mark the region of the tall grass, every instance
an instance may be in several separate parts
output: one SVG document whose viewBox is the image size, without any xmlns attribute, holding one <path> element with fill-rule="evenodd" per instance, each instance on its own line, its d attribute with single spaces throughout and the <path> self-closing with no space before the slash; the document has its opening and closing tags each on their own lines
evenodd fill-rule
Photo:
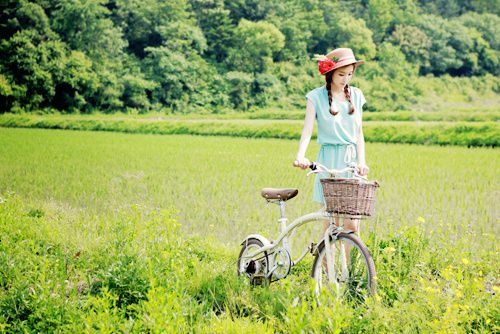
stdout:
<svg viewBox="0 0 500 334">
<path fill-rule="evenodd" d="M 314 305 L 309 277 L 311 258 L 294 269 L 291 276 L 268 287 L 251 288 L 235 276 L 235 263 L 240 240 L 248 233 L 258 232 L 270 237 L 277 232 L 277 208 L 265 206 L 258 190 L 265 186 L 297 186 L 301 192 L 287 207 L 290 217 L 316 209 L 311 203 L 312 180 L 290 166 L 297 149 L 297 141 L 204 137 L 144 135 L 24 129 L 0 129 L 0 327 L 7 332 L 198 332 L 202 333 L 379 332 L 494 332 L 499 330 L 499 289 L 496 194 L 499 179 L 496 170 L 499 156 L 496 149 L 375 144 L 366 145 L 372 178 L 380 181 L 376 216 L 362 223 L 361 234 L 374 256 L 378 273 L 379 295 L 358 308 L 325 295 L 321 309 Z M 318 238 L 319 230 L 317 226 L 304 229 L 295 241 L 297 247 Z M 308 155 L 313 157 L 317 151 L 315 147 Z"/>
<path fill-rule="evenodd" d="M 461 253 L 440 240 L 430 241 L 447 233 L 447 227 L 436 229 L 437 235 L 425 236 L 419 227 L 403 228 L 396 233 L 383 238 L 370 234 L 367 241 L 374 254 L 378 270 L 379 294 L 357 308 L 328 294 L 322 295 L 322 307 L 316 307 L 309 277 L 309 261 L 295 268 L 292 276 L 268 286 L 252 288 L 236 276 L 234 270 L 234 252 L 218 247 L 214 240 L 187 238 L 179 233 L 178 226 L 167 211 L 147 212 L 137 206 L 111 216 L 103 215 L 94 218 L 74 217 L 69 221 L 64 212 L 55 217 L 48 213 L 36 216 L 16 195 L 3 194 L 0 206 L 1 256 L 2 272 L 0 290 L 0 326 L 3 332 L 63 332 L 80 333 L 95 332 L 164 333 L 189 332 L 212 333 L 288 333 L 309 332 L 313 333 L 418 332 L 493 332 L 498 329 L 498 291 L 494 252 L 484 250 L 480 253 Z M 456 239 L 458 245 L 468 244 L 469 234 Z M 492 244 L 495 237 L 491 235 L 486 240 Z"/>
<path fill-rule="evenodd" d="M 300 138 L 303 122 L 291 120 L 266 120 L 232 119 L 217 120 L 211 119 L 145 119 L 96 117 L 58 116 L 44 117 L 5 115 L 0 118 L 0 126 L 9 127 L 44 128 L 52 129 L 106 131 L 132 133 L 172 134 L 184 134 L 214 136 L 227 136 L 257 138 L 273 138 L 296 139 Z M 390 121 L 374 122 L 367 122 L 363 125 L 366 141 L 373 142 L 449 145 L 470 146 L 490 146 L 497 147 L 500 143 L 500 125 L 496 122 L 394 122 Z"/>
<path fill-rule="evenodd" d="M 290 203 L 288 209 L 292 217 L 311 210 L 312 179 L 306 177 L 304 172 L 291 167 L 298 147 L 298 141 L 215 137 L 142 135 L 96 132 L 57 131 L 34 129 L 0 129 L 0 190 L 14 190 L 35 205 L 39 203 L 70 212 L 84 212 L 93 215 L 141 204 L 152 210 L 156 208 L 175 209 L 184 231 L 189 234 L 223 236 L 226 243 L 233 244 L 254 230 L 274 231 L 277 208 L 265 205 L 259 190 L 264 187 L 296 187 L 300 189 L 299 196 Z M 495 211 L 499 156 L 498 149 L 376 144 L 371 142 L 366 146 L 367 161 L 371 168 L 370 177 L 379 180 L 382 185 L 379 195 L 378 226 L 388 220 L 398 221 L 403 220 L 415 221 L 420 216 L 426 219 L 428 229 L 440 222 L 449 223 L 458 231 L 469 225 L 489 231 L 495 226 L 498 212 Z M 318 145 L 311 143 L 308 155 L 312 160 L 316 157 Z"/>
<path fill-rule="evenodd" d="M 135 112 L 107 114 L 97 112 L 88 114 L 73 115 L 79 118 L 92 119 L 121 119 L 166 120 L 172 119 L 183 120 L 201 119 L 222 120 L 236 119 L 287 120 L 299 120 L 303 121 L 305 116 L 305 109 L 288 109 L 266 108 L 264 109 L 252 109 L 246 112 L 236 112 L 233 110 L 219 110 L 216 112 L 211 112 L 192 114 L 174 113 L 168 110 L 146 112 L 139 114 Z M 473 107 L 469 106 L 463 107 L 443 108 L 438 111 L 398 111 L 364 112 L 363 117 L 364 121 L 429 121 L 436 122 L 440 121 L 451 122 L 496 122 L 500 120 L 500 108 L 495 104 L 492 106 Z M 30 115 L 48 116 L 53 116 L 61 115 L 61 112 L 56 110 L 39 110 Z M 29 115 L 31 114 L 10 114 L 13 115 Z"/>
</svg>

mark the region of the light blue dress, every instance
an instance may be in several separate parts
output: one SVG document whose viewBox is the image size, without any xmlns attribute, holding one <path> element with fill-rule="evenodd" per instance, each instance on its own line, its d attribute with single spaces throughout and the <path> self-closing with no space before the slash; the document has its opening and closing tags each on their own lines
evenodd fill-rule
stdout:
<svg viewBox="0 0 500 334">
<path fill-rule="evenodd" d="M 344 168 L 351 163 L 357 163 L 357 151 L 356 146 L 358 135 L 362 120 L 362 108 L 366 101 L 364 96 L 361 90 L 355 87 L 350 87 L 351 99 L 356 111 L 351 115 L 349 115 L 350 105 L 348 101 L 339 103 L 333 100 L 335 110 L 340 112 L 334 117 L 329 111 L 328 94 L 325 86 L 321 86 L 311 91 L 306 95 L 306 99 L 311 100 L 315 106 L 317 125 L 317 141 L 321 146 L 316 161 L 331 169 L 340 169 Z M 314 201 L 324 204 L 324 198 L 320 179 L 329 175 L 316 174 L 313 196 Z M 341 177 L 350 177 L 347 172 L 346 175 L 341 175 Z"/>
</svg>

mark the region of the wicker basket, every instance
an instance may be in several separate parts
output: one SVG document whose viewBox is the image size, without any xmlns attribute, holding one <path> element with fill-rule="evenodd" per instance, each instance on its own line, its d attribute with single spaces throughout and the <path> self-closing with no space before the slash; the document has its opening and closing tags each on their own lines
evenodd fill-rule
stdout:
<svg viewBox="0 0 500 334">
<path fill-rule="evenodd" d="M 323 188 L 323 193 L 325 198 L 326 210 L 333 213 L 360 216 L 370 216 L 374 213 L 375 191 L 379 184 L 375 181 L 368 182 L 356 179 L 326 178 L 320 180 Z"/>
</svg>

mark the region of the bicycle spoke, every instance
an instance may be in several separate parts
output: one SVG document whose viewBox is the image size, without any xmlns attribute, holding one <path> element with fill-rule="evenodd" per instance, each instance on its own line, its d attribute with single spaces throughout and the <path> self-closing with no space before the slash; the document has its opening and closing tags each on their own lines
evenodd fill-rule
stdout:
<svg viewBox="0 0 500 334">
<path fill-rule="evenodd" d="M 312 274 L 316 281 L 316 286 L 315 291 L 318 295 L 323 289 L 331 292 L 338 291 L 338 296 L 346 300 L 355 304 L 363 303 L 366 297 L 370 292 L 370 280 L 374 273 L 374 268 L 372 267 L 373 272 L 369 275 L 367 262 L 365 260 L 365 256 L 357 243 L 361 243 L 361 241 L 354 242 L 353 240 L 359 240 L 354 237 L 348 236 L 344 236 L 336 240 L 332 240 L 331 245 L 333 260 L 333 282 L 329 282 L 328 277 L 328 271 L 329 269 L 325 260 L 326 256 L 326 247 L 325 245 L 315 260 L 315 272 Z M 316 269 L 316 265 L 321 266 Z"/>
</svg>

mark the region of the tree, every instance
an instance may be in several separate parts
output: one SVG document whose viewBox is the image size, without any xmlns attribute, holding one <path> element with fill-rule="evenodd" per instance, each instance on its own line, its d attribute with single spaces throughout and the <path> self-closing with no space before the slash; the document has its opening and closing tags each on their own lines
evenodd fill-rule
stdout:
<svg viewBox="0 0 500 334">
<path fill-rule="evenodd" d="M 26 29 L 17 32 L 8 40 L 4 40 L 0 45 L 0 51 L 4 56 L 1 61 L 2 72 L 13 80 L 14 87 L 25 87 L 25 89 L 18 89 L 16 99 L 19 104 L 30 109 L 53 106 L 63 109 L 85 108 L 86 97 L 92 96 L 95 91 L 98 81 L 91 68 L 92 62 L 82 53 L 69 51 L 61 41 L 43 40 L 35 30 Z"/>
<path fill-rule="evenodd" d="M 125 72 L 121 79 L 123 83 L 123 94 L 120 99 L 124 102 L 124 108 L 129 108 L 138 110 L 139 113 L 149 110 L 153 106 L 150 100 L 150 96 L 155 89 L 160 85 L 156 81 L 146 79 L 146 76 L 141 69 L 141 63 L 137 58 L 132 55 L 129 55 L 125 64 L 124 65 Z"/>
<path fill-rule="evenodd" d="M 290 60 L 297 64 L 302 64 L 309 58 L 308 54 L 314 49 L 324 36 L 327 30 L 327 26 L 322 18 L 323 14 L 318 0 L 290 0 L 286 2 L 278 2 L 273 8 L 272 12 L 267 16 L 266 20 L 274 24 L 285 36 L 285 44 L 283 48 L 277 52 L 277 60 L 282 61 Z"/>
<path fill-rule="evenodd" d="M 88 103 L 95 95 L 100 84 L 98 76 L 92 69 L 92 62 L 83 52 L 77 51 L 68 51 L 65 58 L 61 59 L 60 69 L 55 76 L 55 93 L 51 105 L 60 110 L 71 112 L 83 112 L 93 109 Z"/>
<path fill-rule="evenodd" d="M 259 21 L 264 20 L 269 12 L 271 6 L 273 6 L 272 1 L 264 0 L 224 0 L 225 4 L 225 8 L 229 9 L 231 18 L 233 23 L 238 23 L 241 19 L 245 19 L 253 21 Z"/>
<path fill-rule="evenodd" d="M 397 25 L 391 36 L 387 39 L 400 49 L 406 56 L 406 60 L 415 64 L 420 67 L 422 66 L 427 68 L 430 66 L 429 59 L 429 51 L 428 51 L 432 44 L 431 39 L 421 30 L 417 27 L 413 26 Z"/>
<path fill-rule="evenodd" d="M 419 0 L 421 6 L 427 13 L 435 15 L 440 15 L 446 18 L 449 18 L 461 15 L 469 11 L 474 11 L 480 13 L 492 13 L 498 15 L 500 14 L 500 0 Z"/>
<path fill-rule="evenodd" d="M 108 58 L 120 57 L 128 43 L 123 38 L 123 34 L 120 28 L 115 26 L 109 17 L 111 13 L 105 6 L 108 0 L 95 0 L 79 1 L 74 0 L 70 1 L 61 1 L 52 14 L 52 27 L 69 47 L 74 50 L 79 50 L 84 52 L 91 57 Z"/>
<path fill-rule="evenodd" d="M 444 18 L 448 18 L 459 15 L 468 10 L 466 5 L 468 1 L 460 0 L 419 0 L 421 6 L 428 14 L 437 15 L 443 16 Z"/>
<path fill-rule="evenodd" d="M 393 0 L 369 0 L 367 6 L 366 22 L 368 27 L 373 33 L 373 39 L 376 43 L 380 43 L 386 35 L 389 30 L 392 30 L 394 23 L 394 19 L 398 14 L 399 9 Z"/>
<path fill-rule="evenodd" d="M 255 104 L 262 107 L 265 106 L 274 101 L 276 101 L 284 95 L 285 91 L 283 86 L 281 82 L 274 76 L 270 74 L 266 73 L 260 73 L 255 76 L 254 86 Z"/>
<path fill-rule="evenodd" d="M 326 22 L 328 27 L 330 28 L 325 35 L 323 42 L 325 49 L 321 52 L 326 52 L 334 48 L 341 47 L 347 47 L 352 48 L 357 58 L 369 60 L 375 56 L 376 52 L 376 47 L 372 38 L 372 31 L 366 27 L 366 22 L 362 19 L 356 19 L 347 13 L 341 12 L 334 12 L 329 14 Z"/>
<path fill-rule="evenodd" d="M 147 78 L 159 84 L 153 91 L 152 96 L 154 102 L 158 102 L 171 108 L 183 112 L 188 112 L 199 107 L 208 107 L 213 106 L 220 102 L 222 92 L 218 91 L 213 87 L 217 85 L 218 75 L 214 69 L 199 55 L 195 53 L 184 54 L 173 50 L 165 46 L 150 48 L 145 49 L 148 55 L 144 60 Z"/>
<path fill-rule="evenodd" d="M 421 71 L 422 74 L 432 73 L 436 75 L 441 75 L 452 69 L 458 69 L 462 64 L 455 49 L 448 43 L 452 37 L 448 26 L 449 24 L 447 20 L 437 16 L 431 15 L 424 15 L 418 23 L 418 28 L 422 30 L 427 35 L 431 41 L 431 44 L 428 50 L 429 52 L 429 62 L 425 64 L 422 64 Z"/>
<path fill-rule="evenodd" d="M 383 42 L 379 47 L 377 53 L 377 58 L 378 62 L 383 70 L 390 80 L 409 80 L 411 83 L 411 79 L 415 77 L 418 73 L 418 66 L 414 63 L 407 61 L 405 56 L 399 48 L 387 42 Z"/>
<path fill-rule="evenodd" d="M 486 13 L 480 14 L 472 12 L 469 12 L 455 19 L 458 22 L 466 27 L 473 28 L 480 32 L 483 38 L 488 42 L 492 49 L 500 52 L 500 36 L 499 32 L 500 22 L 500 18 L 498 15 Z"/>
<path fill-rule="evenodd" d="M 415 87 L 414 80 L 418 72 L 418 65 L 407 61 L 404 55 L 399 48 L 387 42 L 383 42 L 379 47 L 377 51 L 376 60 L 362 66 L 363 74 L 362 79 L 369 81 L 362 84 L 366 94 L 372 98 L 368 103 L 368 110 L 398 110 L 406 108 L 413 97 L 419 93 L 417 87 Z"/>
<path fill-rule="evenodd" d="M 254 81 L 254 76 L 250 73 L 234 71 L 229 71 L 225 76 L 228 83 L 228 93 L 230 101 L 235 108 L 243 110 L 247 110 L 252 104 L 251 95 L 252 85 Z"/>
<path fill-rule="evenodd" d="M 487 14 L 490 13 L 495 15 L 498 16 L 500 15 L 500 1 L 498 0 L 468 0 L 470 1 L 465 1 L 470 4 L 470 10 L 473 11 L 483 14 Z"/>
<path fill-rule="evenodd" d="M 197 22 L 200 27 L 207 42 L 207 47 L 204 53 L 205 54 L 216 62 L 221 62 L 227 57 L 229 48 L 232 48 L 234 27 L 230 18 L 230 11 L 224 8 L 224 0 L 190 0 L 191 7 L 195 14 Z"/>
<path fill-rule="evenodd" d="M 474 75 L 483 74 L 487 71 L 494 73 L 498 73 L 498 52 L 492 49 L 489 44 L 475 28 L 470 28 L 462 24 L 460 19 L 447 20 L 436 16 L 431 16 L 425 15 L 418 24 L 420 29 L 428 36 L 431 41 L 429 52 L 429 63 L 422 66 L 420 71 L 424 74 L 429 73 L 440 75 L 447 73 L 454 75 Z"/>
<path fill-rule="evenodd" d="M 235 33 L 235 47 L 231 48 L 226 62 L 228 67 L 231 69 L 247 72 L 265 72 L 268 65 L 272 63 L 273 54 L 283 48 L 285 39 L 284 35 L 271 23 L 263 21 L 253 22 L 242 19 L 239 24 Z"/>
<path fill-rule="evenodd" d="M 145 49 L 151 47 L 157 47 L 169 42 L 173 43 L 177 42 L 177 37 L 194 32 L 197 36 L 193 38 L 189 38 L 190 42 L 199 40 L 200 30 L 189 10 L 189 5 L 187 0 L 166 1 L 154 0 L 117 0 L 113 18 L 115 22 L 118 26 L 123 26 L 124 36 L 128 43 L 129 50 L 140 59 L 144 58 L 147 54 Z M 187 29 L 187 32 L 182 31 L 176 31 L 176 29 Z"/>
</svg>

